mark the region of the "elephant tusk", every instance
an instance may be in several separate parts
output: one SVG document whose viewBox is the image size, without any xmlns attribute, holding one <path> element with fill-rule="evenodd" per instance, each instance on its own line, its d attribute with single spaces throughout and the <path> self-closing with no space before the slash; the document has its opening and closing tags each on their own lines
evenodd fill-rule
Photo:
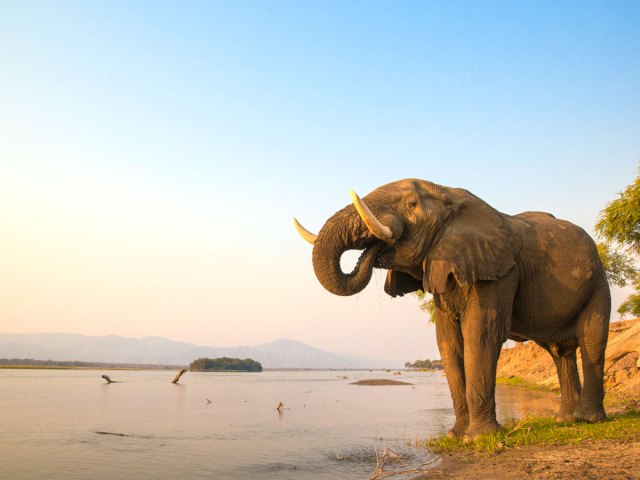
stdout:
<svg viewBox="0 0 640 480">
<path fill-rule="evenodd" d="M 366 225 L 373 234 L 379 239 L 383 241 L 388 242 L 393 239 L 393 231 L 388 227 L 382 224 L 375 216 L 366 205 L 354 191 L 350 190 L 350 196 L 359 214 Z"/>
<path fill-rule="evenodd" d="M 293 222 L 296 229 L 299 234 L 302 238 L 308 242 L 313 245 L 314 244 L 317 237 L 318 236 L 314 234 L 305 229 L 297 220 L 294 216 Z"/>
</svg>

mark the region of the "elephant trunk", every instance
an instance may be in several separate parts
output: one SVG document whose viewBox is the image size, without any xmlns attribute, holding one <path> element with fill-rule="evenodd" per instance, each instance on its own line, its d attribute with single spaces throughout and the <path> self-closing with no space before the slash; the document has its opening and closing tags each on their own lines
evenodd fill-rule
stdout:
<svg viewBox="0 0 640 480">
<path fill-rule="evenodd" d="M 315 273 L 318 279 L 325 289 L 336 295 L 345 296 L 353 295 L 363 290 L 370 281 L 376 256 L 381 246 L 378 242 L 366 246 L 365 241 L 371 242 L 371 236 L 352 205 L 348 206 L 329 219 L 319 233 L 314 245 L 312 258 Z M 344 252 L 352 249 L 364 249 L 353 271 L 347 274 L 342 271 L 340 264 L 341 257 Z"/>
</svg>

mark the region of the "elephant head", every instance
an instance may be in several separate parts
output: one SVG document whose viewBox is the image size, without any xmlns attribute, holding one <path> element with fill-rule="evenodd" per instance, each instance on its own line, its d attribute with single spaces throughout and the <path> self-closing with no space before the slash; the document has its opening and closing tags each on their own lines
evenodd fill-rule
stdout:
<svg viewBox="0 0 640 480">
<path fill-rule="evenodd" d="M 353 203 L 334 214 L 324 225 L 317 236 L 307 231 L 294 219 L 296 227 L 303 237 L 313 245 L 313 264 L 316 275 L 322 285 L 332 293 L 343 296 L 356 294 L 366 287 L 371 277 L 373 268 L 388 269 L 385 290 L 391 296 L 401 295 L 420 289 L 433 293 L 442 293 L 456 284 L 463 287 L 479 280 L 494 280 L 505 276 L 514 265 L 520 246 L 515 235 L 511 234 L 508 218 L 466 190 L 443 187 L 423 180 L 407 179 L 384 185 L 361 199 L 351 191 Z M 343 272 L 340 266 L 340 257 L 346 250 L 363 250 L 354 270 L 350 273 Z"/>
</svg>

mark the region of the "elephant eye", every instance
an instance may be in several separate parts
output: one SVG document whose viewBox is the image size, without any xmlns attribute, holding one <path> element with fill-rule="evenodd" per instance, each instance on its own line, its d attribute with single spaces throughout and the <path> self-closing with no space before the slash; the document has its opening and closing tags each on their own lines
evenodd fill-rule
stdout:
<svg viewBox="0 0 640 480">
<path fill-rule="evenodd" d="M 415 209 L 417 205 L 417 201 L 415 200 L 409 200 L 406 205 L 409 210 L 411 210 Z"/>
</svg>

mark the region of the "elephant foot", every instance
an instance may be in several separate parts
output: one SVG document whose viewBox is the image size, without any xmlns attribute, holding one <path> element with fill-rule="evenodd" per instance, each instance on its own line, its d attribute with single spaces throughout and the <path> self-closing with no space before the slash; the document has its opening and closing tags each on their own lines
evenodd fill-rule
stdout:
<svg viewBox="0 0 640 480">
<path fill-rule="evenodd" d="M 463 438 L 465 444 L 471 443 L 475 440 L 480 436 L 484 434 L 494 433 L 500 429 L 500 426 L 497 421 L 493 420 L 483 424 L 470 425 L 466 433 Z"/>
<path fill-rule="evenodd" d="M 459 418 L 454 425 L 451 430 L 447 434 L 449 438 L 463 439 L 467 430 L 469 423 L 468 418 Z"/>
<path fill-rule="evenodd" d="M 577 418 L 574 413 L 569 412 L 571 411 L 563 411 L 561 410 L 554 418 L 557 423 L 565 423 L 574 422 Z"/>
<path fill-rule="evenodd" d="M 593 408 L 582 407 L 581 410 L 582 410 L 581 415 L 577 416 L 577 418 L 590 423 L 594 423 L 601 422 L 606 420 L 606 414 L 604 408 L 600 406 L 601 407 L 591 407 Z"/>
</svg>

